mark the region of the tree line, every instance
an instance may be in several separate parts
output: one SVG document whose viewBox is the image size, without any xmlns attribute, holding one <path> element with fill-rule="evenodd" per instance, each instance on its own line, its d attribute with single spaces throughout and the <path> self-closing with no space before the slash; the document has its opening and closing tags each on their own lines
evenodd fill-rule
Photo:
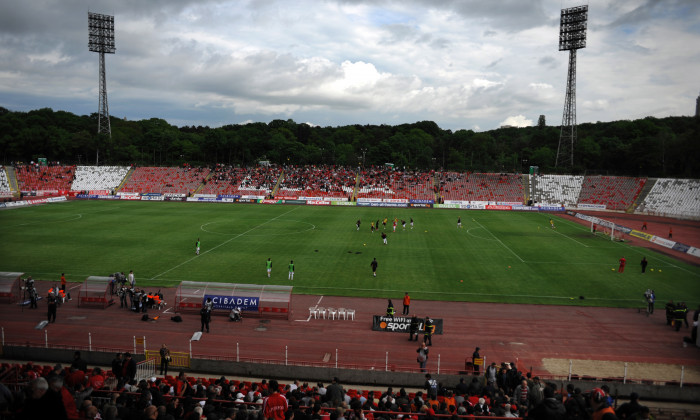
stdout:
<svg viewBox="0 0 700 420">
<path fill-rule="evenodd" d="M 26 112 L 14 112 L 0 107 L 0 157 L 5 165 L 15 162 L 27 162 L 41 158 L 68 164 L 105 165 L 176 166 L 185 163 L 195 165 L 228 164 L 234 166 L 252 166 L 263 160 L 278 164 L 308 165 L 326 164 L 355 166 L 393 164 L 398 168 L 483 172 L 527 172 L 530 166 L 538 166 L 541 173 L 603 174 L 633 176 L 697 178 L 700 174 L 700 119 L 695 117 L 668 117 L 579 124 L 577 128 L 578 140 L 574 147 L 574 168 L 556 168 L 555 163 L 561 127 L 546 125 L 544 117 L 540 117 L 537 126 L 523 128 L 505 127 L 483 132 L 443 130 L 432 120 L 398 125 L 352 125 L 333 127 L 312 126 L 291 120 L 277 120 L 214 128 L 199 126 L 176 127 L 159 118 L 135 121 L 111 117 L 112 137 L 97 134 L 97 114 L 79 116 L 72 113 L 45 108 Z"/>
</svg>

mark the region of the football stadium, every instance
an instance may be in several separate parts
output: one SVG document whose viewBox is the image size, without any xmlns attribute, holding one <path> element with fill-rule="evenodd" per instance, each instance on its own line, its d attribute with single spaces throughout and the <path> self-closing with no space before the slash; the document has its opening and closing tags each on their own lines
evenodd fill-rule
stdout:
<svg viewBox="0 0 700 420">
<path fill-rule="evenodd" d="M 0 419 L 286 420 L 589 419 L 700 419 L 700 148 L 700 97 L 696 98 L 698 5 L 592 1 L 589 27 L 589 6 L 544 2 L 307 1 L 115 2 L 100 0 L 91 7 L 117 8 L 118 45 L 115 41 L 115 16 L 90 11 L 75 16 L 76 4 L 1 6 L 0 146 Z M 586 48 L 589 29 L 593 47 L 582 52 L 580 111 L 587 122 L 577 123 L 577 51 Z M 113 115 L 108 111 L 106 54 L 109 60 Z M 562 116 L 561 125 L 546 123 L 552 114 Z M 556 89 L 566 93 L 562 114 Z M 695 115 L 683 115 L 693 102 Z"/>
</svg>

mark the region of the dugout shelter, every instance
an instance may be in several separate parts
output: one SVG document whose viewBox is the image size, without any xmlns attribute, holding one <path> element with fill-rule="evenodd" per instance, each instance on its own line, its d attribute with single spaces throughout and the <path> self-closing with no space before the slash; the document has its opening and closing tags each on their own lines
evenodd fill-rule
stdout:
<svg viewBox="0 0 700 420">
<path fill-rule="evenodd" d="M 90 276 L 85 279 L 80 288 L 78 296 L 78 307 L 101 307 L 103 310 L 115 302 L 110 293 L 110 283 L 113 278 L 101 276 Z"/>
<path fill-rule="evenodd" d="M 14 303 L 20 300 L 21 293 L 22 276 L 26 273 L 16 272 L 0 272 L 0 302 Z"/>
<path fill-rule="evenodd" d="M 199 311 L 202 307 L 207 298 L 211 298 L 214 305 L 213 312 L 228 315 L 233 308 L 240 307 L 246 316 L 274 317 L 289 318 L 291 303 L 292 286 L 225 283 L 184 281 L 177 287 L 174 307 L 176 311 Z"/>
</svg>

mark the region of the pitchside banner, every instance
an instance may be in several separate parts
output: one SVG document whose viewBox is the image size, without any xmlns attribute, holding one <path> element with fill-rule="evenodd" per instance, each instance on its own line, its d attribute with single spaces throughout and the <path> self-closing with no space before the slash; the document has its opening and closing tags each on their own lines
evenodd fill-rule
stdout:
<svg viewBox="0 0 700 420">
<path fill-rule="evenodd" d="M 373 315 L 373 323 L 372 330 L 375 331 L 391 332 L 408 333 L 409 331 L 411 319 L 410 317 L 399 317 L 401 316 L 390 317 L 379 315 Z M 435 327 L 435 334 L 442 334 L 443 330 L 443 320 L 431 318 Z M 424 318 L 419 318 L 419 325 L 418 329 L 422 334 L 424 326 Z"/>
<path fill-rule="evenodd" d="M 204 295 L 203 304 L 209 298 L 212 300 L 214 309 L 221 309 L 230 310 L 239 307 L 245 311 L 258 311 L 259 302 L 259 298 L 255 297 L 221 296 L 223 295 Z"/>
</svg>

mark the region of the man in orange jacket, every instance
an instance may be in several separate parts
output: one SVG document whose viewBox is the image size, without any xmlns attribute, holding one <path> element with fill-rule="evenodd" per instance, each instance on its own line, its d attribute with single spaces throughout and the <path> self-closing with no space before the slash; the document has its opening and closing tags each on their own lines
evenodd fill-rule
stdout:
<svg viewBox="0 0 700 420">
<path fill-rule="evenodd" d="M 411 299 L 407 291 L 403 299 L 403 310 L 402 314 L 404 315 L 408 315 L 409 313 L 410 301 Z"/>
</svg>

